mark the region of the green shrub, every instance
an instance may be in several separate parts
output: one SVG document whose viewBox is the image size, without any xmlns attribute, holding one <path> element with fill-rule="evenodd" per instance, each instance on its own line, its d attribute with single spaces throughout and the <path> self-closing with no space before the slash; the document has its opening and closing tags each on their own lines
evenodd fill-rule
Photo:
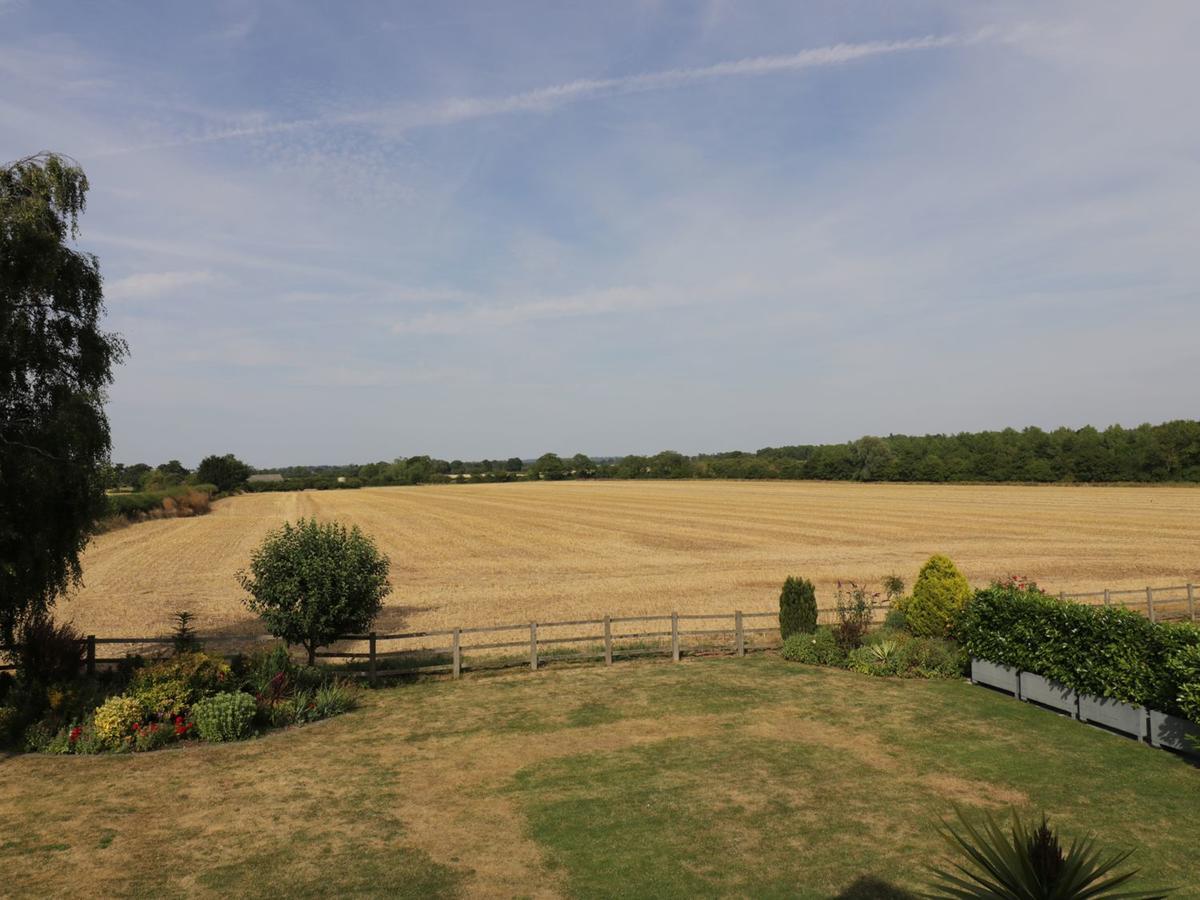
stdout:
<svg viewBox="0 0 1200 900">
<path fill-rule="evenodd" d="M 69 681 L 78 677 L 83 667 L 86 649 L 83 636 L 69 623 L 57 623 L 49 612 L 38 612 L 23 621 L 16 632 L 16 648 L 12 652 L 12 659 L 18 671 L 25 679 L 45 684 L 61 681 Z"/>
<path fill-rule="evenodd" d="M 248 736 L 257 708 L 254 698 L 242 692 L 219 693 L 201 700 L 192 707 L 192 715 L 198 732 L 203 741 L 218 742 L 238 740 Z"/>
<path fill-rule="evenodd" d="M 795 634 L 815 632 L 817 622 L 817 607 L 814 586 L 809 579 L 787 576 L 779 600 L 779 617 L 781 636 L 784 640 Z"/>
<path fill-rule="evenodd" d="M 903 610 L 897 607 L 893 607 L 886 615 L 883 624 L 884 629 L 896 631 L 903 631 L 907 630 L 907 618 Z"/>
<path fill-rule="evenodd" d="M 861 646 L 849 652 L 848 666 L 852 671 L 879 676 L 893 676 L 901 674 L 905 665 L 905 658 L 901 643 L 894 639 L 882 639 Z"/>
<path fill-rule="evenodd" d="M 914 637 L 903 643 L 904 667 L 904 675 L 908 677 L 931 678 L 957 678 L 966 674 L 969 669 L 969 657 L 961 646 L 951 641 L 934 638 L 920 638 Z"/>
<path fill-rule="evenodd" d="M 817 665 L 845 666 L 846 656 L 831 628 L 823 626 L 818 628 L 812 633 L 795 634 L 785 640 L 781 652 L 783 658 L 791 661 Z"/>
<path fill-rule="evenodd" d="M 1177 687 L 1175 701 L 1180 711 L 1192 721 L 1200 723 L 1200 643 L 1178 650 L 1169 657 L 1166 663 L 1169 681 Z"/>
<path fill-rule="evenodd" d="M 8 747 L 17 741 L 21 718 L 19 712 L 16 708 L 9 706 L 0 706 L 0 747 Z"/>
<path fill-rule="evenodd" d="M 886 628 L 866 635 L 863 645 L 850 651 L 846 660 L 847 668 L 863 674 L 912 678 L 957 678 L 963 675 L 969 660 L 964 650 L 952 641 L 929 638 L 917 638 L 905 632 Z"/>
<path fill-rule="evenodd" d="M 1182 685 L 1192 653 L 1179 654 L 1200 645 L 1200 629 L 1193 625 L 1157 624 L 1130 610 L 1063 602 L 1032 587 L 993 586 L 978 592 L 963 614 L 959 632 L 969 655 L 1041 675 L 1084 693 L 1150 707 L 1175 715 L 1187 715 L 1180 700 Z"/>
<path fill-rule="evenodd" d="M 230 666 L 222 658 L 199 652 L 188 652 L 166 659 L 152 662 L 134 671 L 130 683 L 128 693 L 140 700 L 146 710 L 164 718 L 176 716 L 184 712 L 203 697 L 228 688 L 232 679 Z"/>
<path fill-rule="evenodd" d="M 301 644 L 308 652 L 308 665 L 314 665 L 316 649 L 332 643 L 339 635 L 367 631 L 391 589 L 388 582 L 389 560 L 358 527 L 348 528 L 339 523 L 319 523 L 314 519 L 300 521 L 296 526 L 286 522 L 281 529 L 269 533 L 251 558 L 250 573 L 239 573 L 239 582 L 250 595 L 245 604 L 261 617 L 268 631 L 290 644 Z"/>
<path fill-rule="evenodd" d="M 971 596 L 971 589 L 966 579 L 947 556 L 935 555 L 930 558 L 921 569 L 913 589 L 913 594 L 901 604 L 906 620 L 906 626 L 915 636 L 941 638 L 953 636 L 957 622 L 965 605 Z"/>
<path fill-rule="evenodd" d="M 863 586 L 850 582 L 847 591 L 839 581 L 837 588 L 836 612 L 838 620 L 834 632 L 844 652 L 848 653 L 863 643 L 873 623 L 874 604 L 879 594 L 872 594 Z"/>
<path fill-rule="evenodd" d="M 96 711 L 93 718 L 97 737 L 103 744 L 112 749 L 120 749 L 132 740 L 134 725 L 139 724 L 145 715 L 145 709 L 136 697 L 123 695 L 108 698 Z"/>
</svg>

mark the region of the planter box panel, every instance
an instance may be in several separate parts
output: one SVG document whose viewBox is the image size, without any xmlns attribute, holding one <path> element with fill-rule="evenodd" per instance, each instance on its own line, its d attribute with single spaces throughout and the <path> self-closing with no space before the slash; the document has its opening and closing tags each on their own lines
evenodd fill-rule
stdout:
<svg viewBox="0 0 1200 900">
<path fill-rule="evenodd" d="M 1146 711 L 1144 707 L 1131 705 L 1113 699 L 1079 694 L 1079 717 L 1085 721 L 1105 726 L 1109 728 L 1132 736 L 1140 740 L 1144 738 L 1146 730 Z"/>
<path fill-rule="evenodd" d="M 1184 719 L 1154 710 L 1149 710 L 1150 742 L 1157 747 L 1166 747 L 1195 755 L 1200 755 L 1199 751 L 1186 741 L 1186 737 L 1200 737 L 1200 726 Z"/>
<path fill-rule="evenodd" d="M 1014 695 L 1018 695 L 1020 687 L 1018 671 L 1011 667 L 995 664 L 981 659 L 971 658 L 971 678 L 973 682 L 997 688 Z"/>
<path fill-rule="evenodd" d="M 1023 700 L 1032 701 L 1070 714 L 1078 718 L 1078 694 L 1073 690 L 1043 677 L 1026 672 L 1020 672 L 1020 695 Z"/>
</svg>

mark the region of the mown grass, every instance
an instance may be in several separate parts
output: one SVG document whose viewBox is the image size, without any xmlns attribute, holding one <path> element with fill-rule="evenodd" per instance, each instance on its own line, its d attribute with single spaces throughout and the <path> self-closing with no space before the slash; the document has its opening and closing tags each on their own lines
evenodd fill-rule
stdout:
<svg viewBox="0 0 1200 900">
<path fill-rule="evenodd" d="M 925 866 L 943 851 L 933 826 L 957 804 L 973 815 L 1015 807 L 1029 816 L 1045 809 L 1069 834 L 1091 829 L 1110 846 L 1130 847 L 1152 883 L 1178 886 L 1180 897 L 1197 897 L 1194 837 L 1200 825 L 1200 772 L 1181 759 L 963 683 L 883 680 L 758 657 L 574 667 L 413 684 L 371 692 L 359 712 L 233 746 L 197 746 L 134 757 L 84 758 L 14 757 L 0 762 L 0 893 L 18 896 L 84 893 L 118 896 L 262 896 L 905 897 L 922 886 Z"/>
</svg>

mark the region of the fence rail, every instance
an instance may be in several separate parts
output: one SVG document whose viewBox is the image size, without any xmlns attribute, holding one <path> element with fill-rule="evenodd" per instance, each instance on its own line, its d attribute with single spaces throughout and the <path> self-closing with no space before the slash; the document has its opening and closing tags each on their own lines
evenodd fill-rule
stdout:
<svg viewBox="0 0 1200 900">
<path fill-rule="evenodd" d="M 522 666 L 537 670 L 546 660 L 567 661 L 603 658 L 607 666 L 617 657 L 669 654 L 675 662 L 687 653 L 729 652 L 742 657 L 747 651 L 775 647 L 778 643 L 752 643 L 754 635 L 778 634 L 778 626 L 748 627 L 745 620 L 778 617 L 778 611 L 736 611 L 731 613 L 611 616 L 595 619 L 509 624 L 383 634 L 377 633 L 341 635 L 335 643 L 367 643 L 367 650 L 327 650 L 316 653 L 317 658 L 345 660 L 366 666 L 365 670 L 350 668 L 346 673 L 375 683 L 379 677 L 413 674 L 442 673 L 458 678 L 463 671 Z M 1196 585 L 1191 583 L 1175 586 L 1059 593 L 1059 598 L 1133 609 L 1158 622 L 1173 619 L 1197 621 Z M 165 646 L 173 643 L 172 637 L 98 637 L 90 634 L 84 639 L 86 672 L 94 674 L 98 666 L 122 663 L 127 657 L 97 656 L 98 645 Z M 199 639 L 205 644 L 248 644 L 274 639 L 269 636 L 222 636 Z M 525 652 L 468 666 L 463 657 L 488 651 L 520 651 Z M 598 633 L 562 636 L 543 636 L 545 629 L 582 628 L 596 625 Z M 520 639 L 474 642 L 481 635 L 524 631 Z M 447 638 L 448 646 L 393 646 L 421 642 L 429 638 Z M 709 623 L 730 620 L 730 627 L 687 628 L 687 623 Z M 818 609 L 819 618 L 827 622 L 837 609 Z M 558 649 L 573 645 L 586 645 L 577 653 L 563 653 Z M 873 604 L 872 614 L 892 608 L 886 604 Z M 631 646 L 628 642 L 656 641 L 654 646 Z M 0 655 L 15 648 L 0 645 Z M 0 666 L 0 671 L 16 668 L 10 664 Z M 619 630 L 619 626 L 633 626 L 636 630 Z M 696 643 L 695 638 L 707 639 L 707 643 Z"/>
<path fill-rule="evenodd" d="M 610 666 L 616 658 L 657 654 L 671 656 L 676 662 L 685 654 L 729 652 L 742 657 L 749 651 L 776 648 L 777 642 L 754 641 L 753 636 L 778 632 L 778 627 L 747 627 L 743 620 L 778 616 L 776 611 L 734 613 L 695 614 L 674 613 L 645 616 L 610 616 L 594 619 L 508 624 L 386 634 L 375 633 L 340 635 L 334 643 L 366 642 L 367 650 L 321 650 L 314 655 L 319 659 L 344 660 L 367 668 L 348 668 L 346 674 L 375 682 L 383 676 L 440 673 L 459 677 L 463 671 L 525 666 L 535 670 L 549 662 L 602 659 Z M 98 666 L 119 664 L 128 657 L 98 656 L 96 646 L 159 647 L 172 645 L 173 637 L 100 637 L 91 634 L 82 639 L 86 673 L 95 674 Z M 210 639 L 196 636 L 203 644 L 248 643 L 270 640 L 270 636 L 223 636 Z M 470 665 L 465 657 L 496 650 L 525 651 L 497 658 L 494 654 Z M 585 628 L 595 626 L 596 630 L 576 635 L 554 636 L 553 628 Z M 516 632 L 524 632 L 520 640 L 486 640 L 487 635 Z M 448 637 L 449 645 L 430 647 L 423 644 L 428 637 Z M 688 623 L 710 624 L 724 620 L 730 623 L 728 627 L 688 628 Z M 584 645 L 576 652 L 561 652 L 571 645 Z M 16 648 L 0 645 L 0 653 L 8 653 Z M 647 639 L 656 639 L 653 646 L 643 646 Z M 0 671 L 15 667 L 3 664 Z"/>
<path fill-rule="evenodd" d="M 1198 618 L 1196 585 L 1189 583 L 1183 585 L 1126 589 L 1109 589 L 1087 592 L 1071 592 L 1061 591 L 1058 595 L 1060 599 L 1080 601 L 1093 605 L 1117 606 L 1144 613 L 1152 622 L 1163 620 L 1185 620 L 1197 623 Z"/>
</svg>

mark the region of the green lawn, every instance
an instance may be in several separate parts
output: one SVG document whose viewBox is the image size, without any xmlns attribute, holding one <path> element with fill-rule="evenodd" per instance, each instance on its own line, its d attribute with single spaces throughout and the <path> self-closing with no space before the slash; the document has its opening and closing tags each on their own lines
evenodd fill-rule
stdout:
<svg viewBox="0 0 1200 900">
<path fill-rule="evenodd" d="M 1137 847 L 1134 859 L 1159 884 L 1180 886 L 1179 897 L 1193 897 L 1200 823 L 1200 772 L 1180 759 L 963 683 L 884 680 L 757 657 L 553 669 L 388 688 L 368 694 L 362 710 L 340 718 L 233 746 L 197 746 L 137 756 L 93 758 L 11 757 L 0 763 L 0 893 L 23 896 L 52 894 L 253 896 L 900 897 L 921 886 L 923 866 L 942 852 L 933 825 L 957 803 L 969 812 L 1044 809 L 1068 831 L 1094 830 L 1107 844 Z"/>
</svg>

